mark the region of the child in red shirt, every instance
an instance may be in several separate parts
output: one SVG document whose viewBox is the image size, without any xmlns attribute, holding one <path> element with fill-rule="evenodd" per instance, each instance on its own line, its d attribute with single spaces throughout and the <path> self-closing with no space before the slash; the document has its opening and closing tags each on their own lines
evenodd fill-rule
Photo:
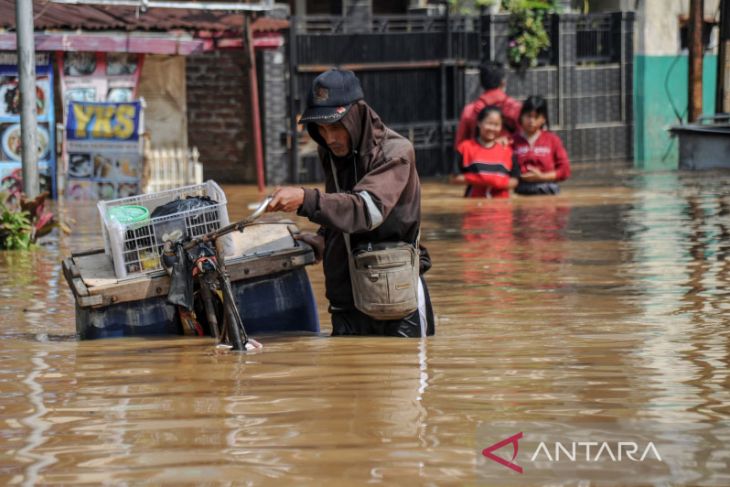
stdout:
<svg viewBox="0 0 730 487">
<path fill-rule="evenodd" d="M 513 149 L 521 170 L 520 181 L 516 189 L 517 193 L 523 195 L 558 194 L 559 190 L 558 182 L 566 180 L 570 175 L 570 164 L 567 153 L 559 137 L 547 129 L 549 124 L 548 120 L 547 105 L 545 99 L 539 96 L 529 96 L 523 105 L 520 114 L 521 131 L 516 134 L 513 141 Z"/>
<path fill-rule="evenodd" d="M 464 182 L 469 185 L 466 190 L 465 197 L 509 198 L 509 190 L 517 187 L 520 168 L 513 156 L 512 150 L 509 146 L 496 142 L 502 130 L 502 115 L 500 109 L 491 105 L 482 109 L 477 116 L 477 124 L 475 136 L 460 143 L 458 147 L 458 152 L 463 178 L 460 182 Z"/>
<path fill-rule="evenodd" d="M 480 76 L 480 82 L 484 91 L 478 98 L 464 107 L 456 132 L 454 147 L 458 150 L 459 145 L 465 140 L 472 138 L 477 126 L 477 116 L 484 107 L 493 106 L 501 110 L 503 121 L 502 137 L 511 141 L 512 136 L 519 128 L 519 116 L 522 106 L 520 102 L 508 96 L 505 91 L 506 85 L 505 79 L 506 73 L 503 64 L 491 61 L 486 61 L 479 66 Z"/>
</svg>

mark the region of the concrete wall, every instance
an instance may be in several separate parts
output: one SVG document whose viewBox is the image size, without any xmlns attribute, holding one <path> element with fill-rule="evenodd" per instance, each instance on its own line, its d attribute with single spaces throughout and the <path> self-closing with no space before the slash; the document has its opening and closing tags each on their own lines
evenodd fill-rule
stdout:
<svg viewBox="0 0 730 487">
<path fill-rule="evenodd" d="M 680 29 L 680 16 L 688 16 L 689 8 L 689 0 L 646 0 L 638 3 L 639 7 L 637 11 L 637 41 L 636 52 L 647 55 L 676 55 L 680 49 L 680 39 L 679 35 Z M 715 18 L 718 12 L 719 0 L 704 0 L 705 19 L 709 20 Z"/>
<path fill-rule="evenodd" d="M 187 60 L 186 69 L 188 120 L 188 135 L 189 145 L 198 147 L 204 167 L 204 178 L 226 183 L 255 182 L 255 165 L 251 140 L 252 131 L 251 126 L 248 72 L 245 63 L 245 52 L 241 49 L 230 49 L 189 56 Z"/>
<path fill-rule="evenodd" d="M 686 122 L 688 86 L 688 58 L 686 54 L 676 56 L 653 56 L 639 55 L 635 56 L 635 74 L 634 79 L 635 107 L 635 149 L 634 158 L 636 167 L 647 169 L 675 169 L 678 165 L 678 150 L 676 140 L 669 136 L 668 127 L 679 123 L 674 111 L 673 103 Z M 703 113 L 708 114 L 714 113 L 717 61 L 717 55 L 705 55 L 703 66 Z"/>
<path fill-rule="evenodd" d="M 182 56 L 154 55 L 146 55 L 143 65 L 138 92 L 140 97 L 144 98 L 146 103 L 145 116 L 145 129 L 150 135 L 151 147 L 156 149 L 161 148 L 188 147 L 188 133 L 186 105 L 187 101 L 186 88 L 186 59 Z"/>
<path fill-rule="evenodd" d="M 669 136 L 668 127 L 678 123 L 672 104 L 686 120 L 688 85 L 688 53 L 680 51 L 680 16 L 688 16 L 689 0 L 646 0 L 638 2 L 634 66 L 635 128 L 634 160 L 637 167 L 649 169 L 667 169 L 676 168 L 678 164 L 677 142 Z M 703 67 L 703 113 L 714 113 L 717 62 L 716 49 L 710 49 L 705 57 Z M 705 19 L 715 18 L 720 0 L 704 0 Z"/>
</svg>

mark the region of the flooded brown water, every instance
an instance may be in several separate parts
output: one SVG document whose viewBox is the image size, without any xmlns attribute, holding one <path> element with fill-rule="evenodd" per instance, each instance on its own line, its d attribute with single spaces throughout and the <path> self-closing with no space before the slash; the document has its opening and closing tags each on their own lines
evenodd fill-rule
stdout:
<svg viewBox="0 0 730 487">
<path fill-rule="evenodd" d="M 118 339 L 76 342 L 73 299 L 62 276 L 60 260 L 71 252 L 101 246 L 95 206 L 58 204 L 74 233 L 52 237 L 38 251 L 0 254 L 0 336 L 0 483 L 4 485 L 178 483 L 276 485 L 351 485 L 369 483 L 396 485 L 478 484 L 477 453 L 494 441 L 480 438 L 477 426 L 497 421 L 541 421 L 567 433 L 579 422 L 652 421 L 692 430 L 693 442 L 727 447 L 730 410 L 730 174 L 632 173 L 579 174 L 559 196 L 491 201 L 461 200 L 459 188 L 435 183 L 424 184 L 424 239 L 435 263 L 427 278 L 439 322 L 436 336 L 425 340 L 374 338 L 330 338 L 320 266 L 309 269 L 322 319 L 322 337 L 264 337 L 265 351 L 254 355 L 214 354 L 210 339 Z M 661 485 L 730 485 L 730 452 L 694 458 L 688 475 Z M 249 187 L 226 187 L 231 218 L 245 216 L 259 196 Z M 657 483 L 640 477 L 634 482 Z"/>
</svg>

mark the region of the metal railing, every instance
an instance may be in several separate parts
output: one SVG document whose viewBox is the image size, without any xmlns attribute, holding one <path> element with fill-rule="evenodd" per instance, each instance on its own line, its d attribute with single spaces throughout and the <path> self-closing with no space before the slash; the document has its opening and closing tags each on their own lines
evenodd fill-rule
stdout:
<svg viewBox="0 0 730 487">
<path fill-rule="evenodd" d="M 144 154 L 146 167 L 145 176 L 144 193 L 153 193 L 195 184 L 201 184 L 203 180 L 203 166 L 199 159 L 200 155 L 197 147 L 185 149 L 184 148 L 158 149 L 146 148 Z"/>
<path fill-rule="evenodd" d="M 578 17 L 576 21 L 576 62 L 581 63 L 609 63 L 615 61 L 617 50 L 614 44 L 616 37 L 614 34 L 613 24 L 611 14 L 590 14 Z"/>
<path fill-rule="evenodd" d="M 439 17 L 416 15 L 375 15 L 368 17 L 368 23 L 364 26 L 359 23 L 354 25 L 352 19 L 342 16 L 318 15 L 297 17 L 297 34 L 342 34 L 356 31 L 362 33 L 427 33 L 446 32 L 448 25 L 450 32 L 478 32 L 480 17 L 454 16 L 448 17 L 448 24 L 444 15 Z"/>
</svg>

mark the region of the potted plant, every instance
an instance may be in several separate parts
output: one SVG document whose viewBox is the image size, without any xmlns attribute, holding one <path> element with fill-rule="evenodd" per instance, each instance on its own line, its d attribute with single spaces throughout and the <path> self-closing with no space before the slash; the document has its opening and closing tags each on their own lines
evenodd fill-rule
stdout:
<svg viewBox="0 0 730 487">
<path fill-rule="evenodd" d="M 502 5 L 509 13 L 509 40 L 507 58 L 512 66 L 519 69 L 524 69 L 537 66 L 540 53 L 550 47 L 550 38 L 544 26 L 546 15 L 555 11 L 554 2 L 549 0 L 504 0 Z"/>
</svg>

